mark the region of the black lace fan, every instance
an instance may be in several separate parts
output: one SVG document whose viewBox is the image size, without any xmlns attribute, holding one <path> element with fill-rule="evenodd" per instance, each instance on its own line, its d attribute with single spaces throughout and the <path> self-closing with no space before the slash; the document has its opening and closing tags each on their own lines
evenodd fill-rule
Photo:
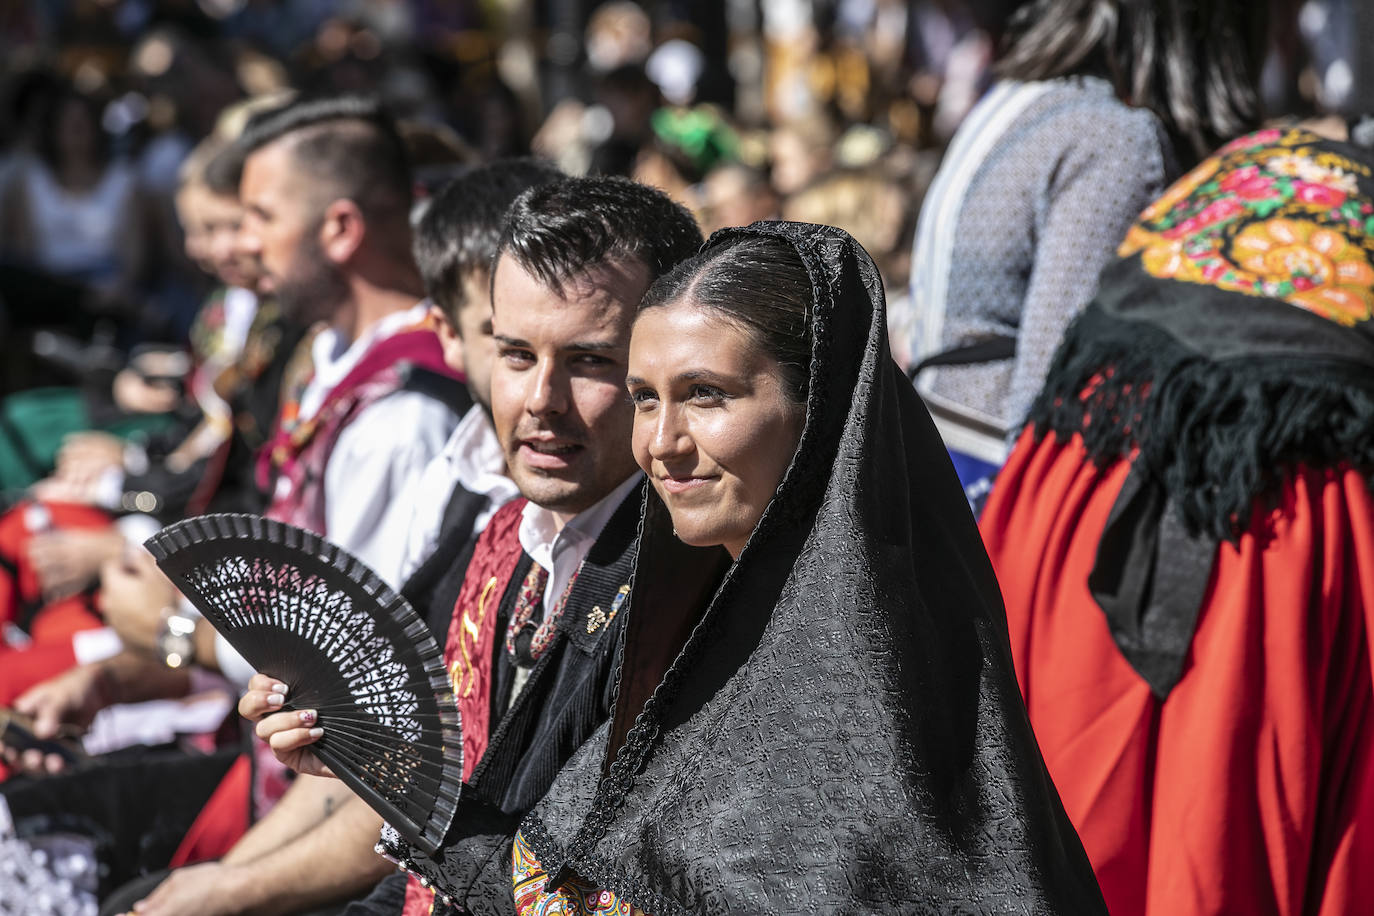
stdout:
<svg viewBox="0 0 1374 916">
<path fill-rule="evenodd" d="M 316 709 L 324 735 L 313 747 L 317 755 L 354 791 L 417 847 L 434 852 L 451 824 L 462 779 L 462 747 L 458 714 L 440 648 L 421 618 L 367 566 L 342 549 L 303 529 L 251 515 L 221 514 L 193 518 L 171 525 L 145 543 L 162 569 L 195 606 L 256 670 L 279 678 L 291 686 L 286 709 Z"/>
</svg>

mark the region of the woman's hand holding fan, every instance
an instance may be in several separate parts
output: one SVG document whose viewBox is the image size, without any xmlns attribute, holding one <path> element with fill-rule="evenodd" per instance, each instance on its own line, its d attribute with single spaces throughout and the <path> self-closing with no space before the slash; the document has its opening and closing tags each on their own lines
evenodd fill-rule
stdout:
<svg viewBox="0 0 1374 916">
<path fill-rule="evenodd" d="M 313 709 L 282 711 L 288 687 L 276 679 L 257 673 L 249 681 L 248 690 L 239 701 L 238 710 L 243 717 L 255 723 L 255 734 L 268 744 L 279 761 L 299 774 L 337 778 L 335 773 L 311 751 L 310 746 L 323 737 L 323 729 L 317 725 L 318 713 Z"/>
<path fill-rule="evenodd" d="M 334 772 L 311 751 L 310 746 L 324 735 L 324 729 L 313 724 L 318 716 L 314 710 L 303 710 L 298 712 L 288 712 L 278 713 L 258 723 L 256 730 L 258 737 L 267 741 L 277 759 L 291 769 L 303 775 L 335 777 Z"/>
</svg>

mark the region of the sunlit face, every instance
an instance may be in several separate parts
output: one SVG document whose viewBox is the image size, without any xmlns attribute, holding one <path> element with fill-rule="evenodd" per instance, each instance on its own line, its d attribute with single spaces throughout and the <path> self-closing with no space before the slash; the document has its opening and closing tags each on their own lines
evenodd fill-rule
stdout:
<svg viewBox="0 0 1374 916">
<path fill-rule="evenodd" d="M 255 287 L 257 279 L 257 271 L 252 260 L 244 256 L 238 249 L 238 236 L 242 220 L 243 211 L 236 197 L 211 193 L 206 191 L 202 205 L 203 223 L 205 235 L 205 249 L 214 272 L 224 283 L 231 286 Z"/>
<path fill-rule="evenodd" d="M 629 447 L 632 410 L 624 390 L 631 323 L 635 309 L 649 282 L 648 269 L 636 260 L 602 265 L 565 284 L 562 290 L 551 290 L 507 255 L 498 260 L 493 284 L 492 317 L 497 356 L 491 374 L 493 420 L 506 456 L 509 474 L 527 498 L 567 519 L 598 502 L 635 471 Z"/>
<path fill-rule="evenodd" d="M 489 280 L 486 271 L 477 271 L 460 279 L 463 290 L 462 305 L 457 309 L 458 328 L 454 327 L 446 313 L 437 306 L 431 307 L 438 326 L 438 334 L 446 363 L 450 368 L 464 373 L 469 391 L 476 403 L 490 415 L 491 411 L 491 374 L 496 351 L 492 330 L 492 312 Z"/>
<path fill-rule="evenodd" d="M 804 408 L 787 398 L 783 371 L 743 327 L 689 301 L 646 310 L 636 320 L 631 341 L 627 384 L 634 406 L 633 455 L 670 511 L 677 537 L 694 546 L 723 545 L 734 557 L 739 555 L 780 483 L 800 439 L 804 421 Z"/>
<path fill-rule="evenodd" d="M 302 324 L 329 318 L 347 291 L 338 269 L 326 259 L 318 235 L 322 211 L 311 195 L 316 191 L 310 175 L 298 165 L 287 140 L 278 140 L 251 153 L 245 161 L 240 183 L 240 199 L 244 212 L 238 239 L 238 252 L 257 264 L 261 272 L 259 290 L 276 294 L 287 315 Z"/>
<path fill-rule="evenodd" d="M 184 250 L 187 257 L 206 273 L 214 273 L 209 251 L 209 235 L 204 219 L 203 207 L 210 194 L 202 185 L 191 183 L 181 187 L 175 195 L 174 204 L 178 221 L 182 229 Z"/>
</svg>

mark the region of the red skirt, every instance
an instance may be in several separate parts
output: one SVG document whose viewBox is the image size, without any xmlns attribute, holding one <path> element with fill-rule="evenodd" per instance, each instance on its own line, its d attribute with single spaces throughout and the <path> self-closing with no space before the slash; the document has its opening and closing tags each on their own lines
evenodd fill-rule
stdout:
<svg viewBox="0 0 1374 916">
<path fill-rule="evenodd" d="M 1339 915 L 1369 910 L 1374 900 L 1374 677 L 1368 639 L 1374 616 L 1374 502 L 1364 478 L 1351 471 L 1300 470 L 1288 478 L 1277 509 L 1257 516 L 1237 546 L 1220 545 L 1182 679 L 1165 701 L 1159 701 L 1119 652 L 1086 583 L 1106 519 L 1130 467 L 1124 460 L 1099 472 L 1088 459 L 1080 440 L 1036 442 L 1026 433 L 1000 474 L 980 524 L 1004 594 L 1018 681 L 1046 763 L 1095 869 L 1110 911 L 1117 916 L 1229 913 Z"/>
</svg>

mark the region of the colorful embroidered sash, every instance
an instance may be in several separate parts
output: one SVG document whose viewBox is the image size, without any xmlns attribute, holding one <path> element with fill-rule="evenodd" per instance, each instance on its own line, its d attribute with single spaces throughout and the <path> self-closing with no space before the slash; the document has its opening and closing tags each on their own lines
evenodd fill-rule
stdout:
<svg viewBox="0 0 1374 916">
<path fill-rule="evenodd" d="M 595 887 L 575 878 L 570 878 L 552 888 L 547 887 L 548 874 L 544 870 L 522 834 L 517 833 L 513 844 L 512 861 L 512 876 L 515 911 L 520 916 L 650 916 L 610 890 Z"/>
</svg>

